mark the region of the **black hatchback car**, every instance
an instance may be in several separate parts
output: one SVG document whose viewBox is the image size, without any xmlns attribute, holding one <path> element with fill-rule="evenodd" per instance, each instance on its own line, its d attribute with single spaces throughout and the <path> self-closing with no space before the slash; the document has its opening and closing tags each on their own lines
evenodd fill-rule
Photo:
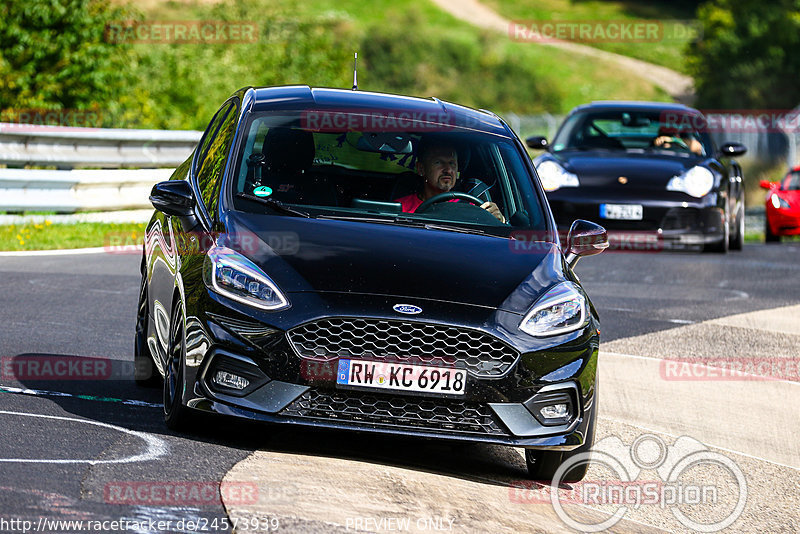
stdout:
<svg viewBox="0 0 800 534">
<path fill-rule="evenodd" d="M 591 447 L 597 408 L 596 372 L 599 338 L 597 314 L 571 268 L 580 256 L 599 253 L 608 245 L 605 229 L 585 221 L 575 221 L 566 251 L 562 249 L 545 195 L 522 143 L 498 116 L 440 101 L 357 91 L 290 86 L 240 89 L 215 114 L 193 155 L 176 170 L 171 180 L 155 185 L 150 199 L 157 209 L 146 230 L 135 348 L 137 383 L 163 386 L 164 416 L 170 428 L 183 427 L 194 413 L 210 412 L 269 422 L 525 447 L 531 477 L 550 478 L 565 457 Z M 578 480 L 585 472 L 585 465 L 566 476 Z"/>
<path fill-rule="evenodd" d="M 710 250 L 720 252 L 742 248 L 744 240 L 744 188 L 741 168 L 733 158 L 746 153 L 746 147 L 737 143 L 725 143 L 718 147 L 712 141 L 708 119 L 695 109 L 677 104 L 642 102 L 592 102 L 572 109 L 550 144 L 545 137 L 534 136 L 526 140 L 528 147 L 548 151 L 535 159 L 535 164 L 559 227 L 566 230 L 575 218 L 598 221 L 616 236 L 652 237 L 659 247 Z"/>
</svg>

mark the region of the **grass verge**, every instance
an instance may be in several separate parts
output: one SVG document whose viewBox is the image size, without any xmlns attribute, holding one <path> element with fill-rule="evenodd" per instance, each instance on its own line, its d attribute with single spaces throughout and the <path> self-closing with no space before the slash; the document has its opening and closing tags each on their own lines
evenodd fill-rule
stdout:
<svg viewBox="0 0 800 534">
<path fill-rule="evenodd" d="M 634 2 L 623 0 L 482 0 L 485 4 L 512 21 L 576 21 L 602 24 L 603 21 L 652 21 L 660 25 L 659 38 L 650 40 L 608 40 L 604 42 L 585 42 L 590 46 L 664 66 L 687 74 L 685 55 L 690 40 L 700 36 L 695 19 L 696 3 L 685 1 Z"/>
<path fill-rule="evenodd" d="M 502 33 L 481 30 L 444 12 L 428 0 L 409 0 L 400 5 L 394 0 L 372 0 L 366 9 L 363 0 L 223 0 L 207 3 L 162 2 L 145 4 L 139 20 L 224 20 L 253 22 L 258 27 L 258 41 L 227 44 L 153 43 L 134 44 L 130 51 L 135 79 L 103 116 L 111 126 L 174 129 L 203 129 L 220 104 L 236 89 L 249 85 L 307 84 L 312 86 L 351 88 L 354 50 L 359 52 L 359 87 L 364 90 L 437 97 L 468 106 L 521 114 L 566 112 L 575 106 L 593 100 L 616 99 L 669 101 L 667 93 L 636 76 L 617 75 L 615 65 L 552 48 L 514 42 Z M 198 90 L 198 80 L 202 80 L 202 90 Z"/>
<path fill-rule="evenodd" d="M 138 243 L 142 243 L 146 224 L 130 223 L 88 223 L 52 224 L 49 220 L 39 224 L 32 223 L 0 226 L 0 250 L 5 251 L 51 250 L 124 245 L 129 246 Z"/>
</svg>

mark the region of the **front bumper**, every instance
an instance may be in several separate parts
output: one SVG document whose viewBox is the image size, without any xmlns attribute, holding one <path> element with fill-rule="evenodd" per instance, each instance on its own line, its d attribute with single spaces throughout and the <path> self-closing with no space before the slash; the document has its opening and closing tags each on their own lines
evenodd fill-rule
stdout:
<svg viewBox="0 0 800 534">
<path fill-rule="evenodd" d="M 773 234 L 783 236 L 800 235 L 800 210 L 793 207 L 788 209 L 784 208 L 774 208 L 768 201 L 766 209 L 767 225 L 768 223 Z"/>
<path fill-rule="evenodd" d="M 660 248 L 678 249 L 699 247 L 718 242 L 725 238 L 725 214 L 723 209 L 717 206 L 716 199 L 694 202 L 671 200 L 634 199 L 630 198 L 618 199 L 609 198 L 605 199 L 600 195 L 594 198 L 581 197 L 571 198 L 558 191 L 549 201 L 557 224 L 560 230 L 567 231 L 574 220 L 583 219 L 598 223 L 608 230 L 611 247 L 625 249 L 627 245 L 635 246 L 637 236 L 650 236 L 658 243 Z M 602 204 L 642 205 L 642 220 L 627 220 L 609 219 L 601 217 L 600 208 Z"/>
<path fill-rule="evenodd" d="M 323 363 L 302 356 L 291 342 L 286 329 L 255 320 L 223 305 L 223 299 L 208 293 L 196 316 L 187 311 L 187 370 L 187 385 L 184 403 L 194 409 L 273 423 L 293 424 L 313 427 L 497 444 L 523 447 L 571 450 L 582 444 L 591 418 L 595 415 L 594 389 L 599 338 L 595 319 L 581 331 L 542 340 L 509 337 L 502 325 L 509 321 L 516 325 L 520 319 L 505 312 L 483 309 L 462 309 L 456 314 L 440 310 L 443 316 L 465 318 L 465 323 L 448 327 L 463 328 L 495 337 L 518 354 L 507 368 L 482 372 L 482 366 L 457 363 L 453 366 L 468 368 L 466 395 L 456 398 L 380 390 L 346 390 L 338 388 L 335 381 L 336 358 Z M 570 419 L 558 424 L 542 424 L 528 407 L 554 390 L 567 392 L 573 400 Z M 232 391 L 212 381 L 218 369 L 249 376 L 251 383 L 244 391 Z M 425 324 L 440 327 L 444 317 L 426 317 Z M 293 295 L 293 304 L 300 310 L 302 296 Z M 383 297 L 350 297 L 377 300 Z M 382 304 L 372 309 L 387 309 Z M 311 322 L 327 319 L 319 316 Z"/>
</svg>

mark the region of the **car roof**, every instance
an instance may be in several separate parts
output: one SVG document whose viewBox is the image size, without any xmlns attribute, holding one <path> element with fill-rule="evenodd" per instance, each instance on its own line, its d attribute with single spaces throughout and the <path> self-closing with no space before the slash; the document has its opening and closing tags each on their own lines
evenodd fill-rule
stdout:
<svg viewBox="0 0 800 534">
<path fill-rule="evenodd" d="M 506 136 L 510 133 L 504 122 L 494 113 L 484 110 L 478 110 L 433 98 L 423 98 L 376 92 L 330 88 L 314 88 L 304 85 L 292 85 L 290 86 L 258 87 L 247 88 L 247 96 L 253 98 L 252 111 L 261 111 L 287 109 L 306 109 L 335 110 L 345 112 L 357 111 L 381 113 L 389 112 L 432 117 L 445 115 L 459 125 L 468 125 L 472 129 Z"/>
<path fill-rule="evenodd" d="M 570 111 L 570 115 L 577 112 L 589 110 L 610 111 L 623 111 L 627 110 L 634 111 L 682 111 L 694 114 L 700 114 L 698 110 L 679 103 L 641 101 L 595 101 L 590 103 L 581 105 L 576 107 Z"/>
</svg>

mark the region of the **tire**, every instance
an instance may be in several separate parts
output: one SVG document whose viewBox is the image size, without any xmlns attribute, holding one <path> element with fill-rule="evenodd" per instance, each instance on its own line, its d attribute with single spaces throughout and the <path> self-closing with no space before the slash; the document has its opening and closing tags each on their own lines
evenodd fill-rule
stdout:
<svg viewBox="0 0 800 534">
<path fill-rule="evenodd" d="M 765 220 L 765 243 L 773 243 L 780 242 L 780 236 L 776 234 L 772 233 L 769 222 Z"/>
<path fill-rule="evenodd" d="M 730 250 L 742 250 L 744 245 L 745 223 L 745 219 L 744 208 L 741 208 L 738 214 L 735 222 L 736 230 L 735 234 L 731 236 L 731 239 L 729 245 Z"/>
<path fill-rule="evenodd" d="M 597 417 L 597 388 L 595 388 L 595 401 L 591 419 L 588 425 L 587 436 L 583 445 L 571 451 L 552 451 L 528 449 L 525 452 L 529 478 L 538 481 L 550 481 L 561 464 L 571 458 L 580 454 L 588 453 L 594 444 L 595 430 L 595 424 Z M 589 462 L 584 462 L 574 467 L 562 477 L 560 481 L 571 483 L 578 482 L 584 478 L 589 468 Z"/>
<path fill-rule="evenodd" d="M 163 407 L 164 419 L 167 427 L 173 430 L 182 430 L 187 426 L 191 418 L 190 409 L 183 404 L 183 392 L 185 388 L 185 360 L 186 350 L 185 327 L 183 319 L 181 302 L 177 302 L 173 310 L 170 323 L 170 332 L 163 385 Z"/>
<path fill-rule="evenodd" d="M 146 276 L 143 275 L 137 312 L 137 316 L 134 349 L 134 380 L 137 386 L 151 388 L 158 387 L 161 383 L 161 377 L 155 365 L 149 348 L 147 344 L 148 318 L 149 317 L 146 280 Z"/>
<path fill-rule="evenodd" d="M 723 236 L 720 241 L 715 243 L 709 244 L 704 247 L 704 251 L 708 252 L 719 253 L 723 254 L 727 253 L 729 248 L 730 234 L 730 225 L 726 214 L 725 219 Z"/>
</svg>

